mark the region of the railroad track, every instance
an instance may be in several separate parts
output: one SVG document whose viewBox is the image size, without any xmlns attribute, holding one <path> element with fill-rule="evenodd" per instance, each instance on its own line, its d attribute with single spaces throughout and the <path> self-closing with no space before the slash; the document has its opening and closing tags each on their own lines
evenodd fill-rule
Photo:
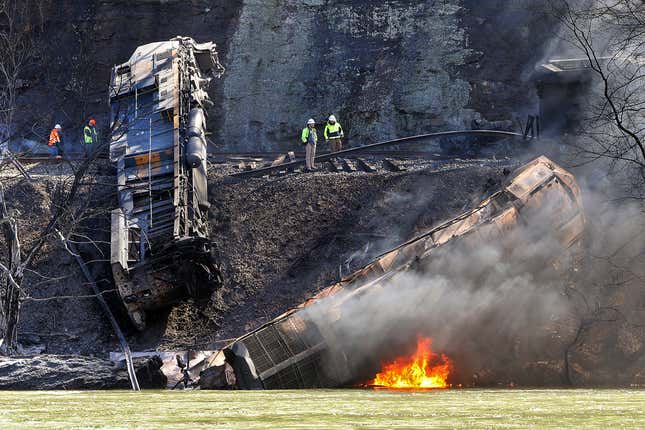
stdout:
<svg viewBox="0 0 645 430">
<path fill-rule="evenodd" d="M 336 157 L 323 161 L 317 161 L 317 172 L 340 173 L 352 173 L 359 172 L 366 173 L 405 172 L 420 162 L 429 161 L 437 163 L 454 161 L 454 157 L 446 156 L 420 151 L 383 151 L 379 152 L 370 152 L 357 156 Z M 295 164 L 292 164 L 284 154 L 270 152 L 272 153 L 242 153 L 212 154 L 208 157 L 210 163 L 230 166 L 235 169 L 234 176 L 249 174 L 253 175 L 257 171 L 265 171 L 265 175 L 277 176 L 294 173 L 300 173 L 304 171 L 304 166 L 297 161 L 304 159 L 304 154 L 294 155 Z M 42 164 L 50 166 L 72 162 L 81 162 L 82 158 L 65 160 L 45 157 L 40 158 L 31 157 L 17 159 L 24 165 Z M 283 157 L 287 163 L 275 163 Z"/>
<path fill-rule="evenodd" d="M 527 139 L 524 135 L 514 132 L 491 130 L 460 130 L 431 133 L 384 141 L 346 149 L 333 153 L 320 154 L 315 158 L 316 164 L 331 163 L 335 171 L 341 171 L 336 161 L 351 159 L 359 153 L 368 154 L 373 151 L 383 151 L 384 149 L 396 147 L 398 155 L 400 153 L 398 146 L 406 144 L 426 142 L 435 139 L 453 137 L 486 137 L 500 139 L 504 138 Z M 302 170 L 304 163 L 302 158 L 296 159 L 295 154 L 290 152 L 287 159 L 284 155 L 270 163 L 258 164 L 263 160 L 247 160 L 248 164 L 242 159 L 240 163 L 240 172 L 230 175 L 234 177 L 242 177 L 261 176 L 283 172 Z M 385 158 L 387 168 L 393 171 L 400 171 L 402 164 L 391 158 Z M 438 159 L 452 158 L 444 155 L 428 152 L 428 157 Z M 358 169 L 344 161 L 347 171 L 357 171 Z M 368 166 L 365 171 L 372 171 Z M 418 154 L 422 151 L 412 151 Z M 359 165 L 365 166 L 364 162 Z"/>
<path fill-rule="evenodd" d="M 22 163 L 52 163 L 69 162 L 73 162 L 82 161 L 86 158 L 82 156 L 76 156 L 63 158 L 59 158 L 44 156 L 19 156 L 15 158 Z"/>
<path fill-rule="evenodd" d="M 413 157 L 397 154 L 392 154 L 388 156 L 341 157 L 332 158 L 322 162 L 318 162 L 316 171 L 322 172 L 339 173 L 347 173 L 362 172 L 366 173 L 389 172 L 403 172 L 408 170 L 408 166 L 413 159 L 419 160 L 421 157 L 417 156 Z M 273 164 L 274 160 L 257 156 L 239 159 L 236 157 L 230 163 L 238 172 L 233 175 L 248 173 L 252 173 L 256 170 L 274 166 L 267 174 L 274 175 L 281 175 L 291 173 L 303 172 L 305 168 L 301 165 L 285 165 L 283 169 L 279 164 L 277 165 Z"/>
<path fill-rule="evenodd" d="M 521 134 L 513 132 L 490 130 L 464 130 L 458 131 L 440 132 L 407 137 L 350 148 L 334 153 L 325 153 L 317 156 L 316 160 L 319 170 L 333 172 L 363 172 L 370 173 L 387 171 L 394 172 L 402 172 L 407 170 L 406 160 L 411 159 L 440 160 L 453 160 L 454 156 L 428 151 L 409 149 L 399 149 L 399 145 L 414 143 L 422 143 L 432 139 L 456 136 L 477 136 L 493 138 L 527 138 Z M 243 177 L 284 174 L 293 172 L 304 171 L 304 154 L 292 152 L 287 153 L 275 152 L 221 152 L 209 154 L 208 161 L 213 164 L 232 164 L 238 171 L 230 175 L 236 177 Z M 82 156 L 77 158 L 60 159 L 45 157 L 16 157 L 23 163 L 55 163 L 84 160 Z M 397 149 L 388 149 L 393 147 Z"/>
</svg>

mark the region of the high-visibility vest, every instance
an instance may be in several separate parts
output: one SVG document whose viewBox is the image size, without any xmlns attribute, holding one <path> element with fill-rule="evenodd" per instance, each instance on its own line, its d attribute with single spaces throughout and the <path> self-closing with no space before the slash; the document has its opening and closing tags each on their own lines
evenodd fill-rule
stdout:
<svg viewBox="0 0 645 430">
<path fill-rule="evenodd" d="M 317 143 L 317 133 L 315 128 L 313 129 L 308 128 L 310 127 L 305 127 L 302 132 L 301 136 L 301 140 L 303 144 L 307 144 L 309 139 L 309 135 L 310 131 L 313 132 L 314 138 L 314 142 Z"/>
<path fill-rule="evenodd" d="M 328 122 L 324 130 L 324 135 L 325 139 L 335 139 L 343 137 L 344 133 L 343 132 L 342 127 L 339 122 L 334 122 L 336 123 L 332 124 Z"/>
<path fill-rule="evenodd" d="M 55 128 L 51 130 L 49 139 L 48 144 L 48 146 L 53 146 L 57 143 L 59 143 L 61 142 L 59 134 L 57 129 Z"/>
<path fill-rule="evenodd" d="M 96 130 L 95 128 L 88 125 L 84 127 L 84 140 L 85 144 L 93 144 L 97 142 L 97 135 Z"/>
</svg>

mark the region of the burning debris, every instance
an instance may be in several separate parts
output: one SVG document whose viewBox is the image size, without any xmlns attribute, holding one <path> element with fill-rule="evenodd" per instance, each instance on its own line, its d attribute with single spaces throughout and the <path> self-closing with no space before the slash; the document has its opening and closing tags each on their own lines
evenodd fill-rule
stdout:
<svg viewBox="0 0 645 430">
<path fill-rule="evenodd" d="M 439 355 L 432 351 L 432 339 L 419 336 L 417 342 L 415 352 L 410 356 L 397 357 L 393 362 L 382 364 L 382 369 L 371 382 L 371 386 L 379 387 L 409 389 L 444 388 L 449 388 L 448 379 L 453 368 L 453 362 L 443 354 Z"/>
</svg>

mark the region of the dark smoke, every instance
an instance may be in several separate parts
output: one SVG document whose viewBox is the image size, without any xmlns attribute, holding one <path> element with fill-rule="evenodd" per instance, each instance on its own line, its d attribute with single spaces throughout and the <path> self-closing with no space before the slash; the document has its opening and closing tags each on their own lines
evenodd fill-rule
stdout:
<svg viewBox="0 0 645 430">
<path fill-rule="evenodd" d="M 445 353 L 455 361 L 454 383 L 487 385 L 513 382 L 526 385 L 618 385 L 645 384 L 642 370 L 645 366 L 645 223 L 642 164 L 625 162 L 601 150 L 613 142 L 620 149 L 625 137 L 597 109 L 607 107 L 597 78 L 578 97 L 584 101 L 578 114 L 589 135 L 557 138 L 548 145 L 541 141 L 534 150 L 552 152 L 571 166 L 586 165 L 574 171 L 585 188 L 583 193 L 587 224 L 580 253 L 568 253 L 555 236 L 548 209 L 524 221 L 496 243 L 477 243 L 474 247 L 461 239 L 436 250 L 414 270 L 399 274 L 358 294 L 348 291 L 325 300 L 305 311 L 317 325 L 327 327 L 337 347 L 349 360 L 356 383 L 367 381 L 378 371 L 381 363 L 410 352 L 418 334 L 433 338 L 434 351 Z M 616 60 L 621 58 L 612 43 L 618 30 L 600 22 L 589 28 L 598 56 L 609 55 L 615 59 L 606 67 L 612 74 L 611 88 L 624 88 L 626 99 L 640 101 L 643 93 L 642 85 L 624 86 L 624 74 L 633 70 Z M 543 58 L 538 64 L 559 58 L 585 58 L 565 27 L 554 26 L 554 39 L 545 49 Z M 627 115 L 624 123 L 640 133 L 643 129 L 643 115 Z M 581 8 L 593 6 L 599 2 L 585 0 L 572 3 Z M 622 158 L 632 158 L 633 151 L 621 152 Z M 605 164 L 596 161 L 605 157 L 609 158 Z M 552 130 L 556 136 L 564 130 Z"/>
<path fill-rule="evenodd" d="M 475 246 L 460 239 L 436 249 L 412 271 L 401 273 L 358 294 L 344 291 L 305 310 L 306 315 L 319 326 L 328 327 L 335 346 L 348 358 L 356 383 L 368 381 L 379 370 L 381 363 L 410 352 L 418 334 L 432 338 L 435 352 L 445 353 L 456 362 L 452 383 L 483 385 L 517 383 L 525 385 L 557 385 L 574 383 L 576 350 L 586 343 L 601 343 L 607 339 L 580 339 L 580 329 L 595 318 L 601 323 L 607 312 L 597 312 L 600 307 L 607 308 L 613 300 L 601 286 L 609 282 L 611 258 L 591 259 L 593 255 L 615 258 L 623 253 L 615 251 L 631 236 L 634 240 L 621 250 L 631 252 L 631 261 L 621 260 L 634 268 L 643 261 L 643 232 L 642 211 L 635 205 L 600 204 L 601 198 L 587 192 L 585 201 L 590 207 L 586 234 L 580 248 L 566 250 L 557 238 L 549 205 L 524 220 L 496 243 L 477 242 Z"/>
</svg>

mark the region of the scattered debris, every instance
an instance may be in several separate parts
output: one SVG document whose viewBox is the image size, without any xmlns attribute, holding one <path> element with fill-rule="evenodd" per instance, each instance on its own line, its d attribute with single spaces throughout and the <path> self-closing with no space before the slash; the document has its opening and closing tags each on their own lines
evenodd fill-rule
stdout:
<svg viewBox="0 0 645 430">
<path fill-rule="evenodd" d="M 132 357 L 136 360 L 144 360 L 146 364 L 146 371 L 151 373 L 152 377 L 147 380 L 163 381 L 163 385 L 157 385 L 157 387 L 164 387 L 170 389 L 184 388 L 194 388 L 199 385 L 201 380 L 199 377 L 200 373 L 211 366 L 224 363 L 224 355 L 219 351 L 169 351 L 163 352 L 152 351 L 148 352 L 138 352 L 132 353 Z M 119 368 L 123 367 L 126 362 L 126 356 L 122 353 L 111 352 L 110 359 Z M 140 368 L 137 372 L 137 377 L 142 371 Z"/>
</svg>

